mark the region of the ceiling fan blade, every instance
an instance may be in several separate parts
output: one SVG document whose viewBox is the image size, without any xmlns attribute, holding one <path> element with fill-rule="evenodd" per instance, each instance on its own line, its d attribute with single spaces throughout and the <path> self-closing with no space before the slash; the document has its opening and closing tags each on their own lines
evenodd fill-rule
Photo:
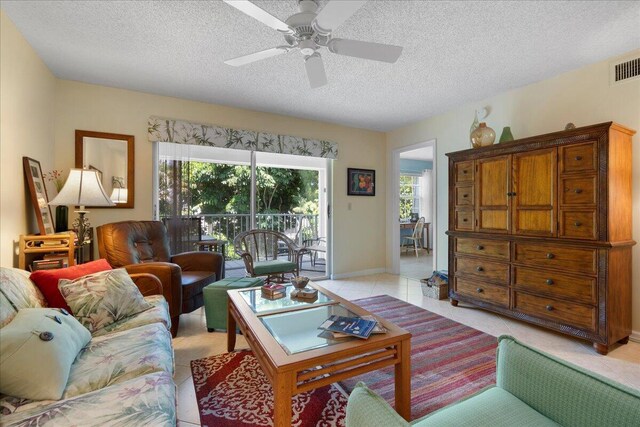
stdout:
<svg viewBox="0 0 640 427">
<path fill-rule="evenodd" d="M 268 26 L 282 33 L 292 34 L 293 30 L 285 23 L 254 4 L 247 0 L 223 0 L 224 2 Z"/>
<path fill-rule="evenodd" d="M 330 40 L 328 47 L 330 51 L 337 54 L 391 63 L 396 62 L 400 55 L 403 48 L 399 46 L 353 40 L 335 38 Z"/>
<path fill-rule="evenodd" d="M 287 52 L 293 48 L 286 46 L 280 46 L 269 49 L 238 57 L 224 61 L 226 65 L 236 66 L 240 66 L 264 59 L 282 54 Z"/>
<path fill-rule="evenodd" d="M 305 66 L 311 88 L 316 88 L 327 84 L 327 79 L 322 59 L 320 55 L 317 52 L 305 58 Z"/>
<path fill-rule="evenodd" d="M 351 16 L 368 1 L 366 0 L 332 0 L 334 1 L 329 1 L 317 15 L 313 24 L 315 30 L 322 35 L 326 35 L 338 27 Z"/>
</svg>

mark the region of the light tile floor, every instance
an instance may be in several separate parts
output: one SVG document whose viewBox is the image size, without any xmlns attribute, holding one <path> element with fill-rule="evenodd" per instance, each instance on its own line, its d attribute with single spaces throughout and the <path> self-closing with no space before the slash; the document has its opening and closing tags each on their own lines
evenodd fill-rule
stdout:
<svg viewBox="0 0 640 427">
<path fill-rule="evenodd" d="M 524 342 L 578 365 L 640 390 L 640 343 L 630 342 L 626 345 L 616 346 L 605 356 L 597 354 L 588 342 L 569 337 L 478 309 L 464 306 L 452 307 L 447 300 L 438 301 L 423 296 L 421 290 L 419 281 L 387 273 L 342 280 L 328 280 L 319 282 L 320 285 L 348 299 L 356 299 L 385 294 L 401 299 L 494 336 L 508 333 Z M 173 340 L 176 362 L 175 380 L 178 385 L 178 425 L 186 427 L 200 424 L 196 398 L 190 368 L 190 360 L 226 352 L 226 333 L 208 333 L 205 324 L 204 311 L 201 309 L 181 317 L 178 336 Z M 242 348 L 247 346 L 242 336 L 238 336 L 237 348 Z"/>
</svg>

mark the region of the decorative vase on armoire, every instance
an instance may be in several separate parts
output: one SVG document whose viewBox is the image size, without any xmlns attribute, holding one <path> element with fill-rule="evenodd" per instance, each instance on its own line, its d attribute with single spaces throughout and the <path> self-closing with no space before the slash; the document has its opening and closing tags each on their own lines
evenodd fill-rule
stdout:
<svg viewBox="0 0 640 427">
<path fill-rule="evenodd" d="M 512 133 L 510 127 L 506 126 L 508 127 L 504 127 L 501 135 L 499 139 L 499 143 L 509 142 L 514 140 L 513 134 Z"/>
<path fill-rule="evenodd" d="M 487 126 L 485 122 L 481 122 L 478 128 L 471 133 L 471 141 L 473 148 L 479 148 L 492 145 L 494 143 L 496 134 L 494 130 Z"/>
<path fill-rule="evenodd" d="M 68 206 L 58 205 L 55 210 L 55 232 L 63 232 L 68 230 Z"/>
</svg>

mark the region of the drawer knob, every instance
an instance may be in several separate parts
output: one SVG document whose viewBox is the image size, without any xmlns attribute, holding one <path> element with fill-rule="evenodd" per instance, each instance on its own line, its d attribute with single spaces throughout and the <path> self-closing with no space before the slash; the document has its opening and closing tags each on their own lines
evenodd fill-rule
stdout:
<svg viewBox="0 0 640 427">
<path fill-rule="evenodd" d="M 481 266 L 479 266 L 475 269 L 479 272 L 485 271 L 484 270 L 482 266 Z"/>
<path fill-rule="evenodd" d="M 478 250 L 484 250 L 484 246 L 480 245 L 477 245 L 476 248 Z"/>
<path fill-rule="evenodd" d="M 469 220 L 467 218 L 463 218 L 462 220 L 463 222 L 467 222 Z"/>
<path fill-rule="evenodd" d="M 546 279 L 545 283 L 548 285 L 553 285 L 554 283 L 555 282 L 551 279 Z"/>
<path fill-rule="evenodd" d="M 582 156 L 576 156 L 575 159 L 576 161 L 580 161 L 582 160 Z"/>
<path fill-rule="evenodd" d="M 468 196 L 468 194 L 463 194 L 463 198 L 467 198 Z"/>
<path fill-rule="evenodd" d="M 467 170 L 463 170 L 462 172 L 463 174 L 467 174 L 468 171 Z"/>
<path fill-rule="evenodd" d="M 582 189 L 578 188 L 574 190 L 574 193 L 579 194 L 583 193 L 582 192 Z"/>
<path fill-rule="evenodd" d="M 547 311 L 552 311 L 554 309 L 552 305 L 548 305 L 545 307 Z"/>
<path fill-rule="evenodd" d="M 547 259 L 551 259 L 555 258 L 555 255 L 552 253 L 547 253 L 546 256 Z"/>
<path fill-rule="evenodd" d="M 574 226 L 577 227 L 581 226 L 583 224 L 579 221 L 575 221 L 577 222 L 574 222 Z"/>
<path fill-rule="evenodd" d="M 482 288 L 478 288 L 475 290 L 479 293 L 482 293 L 483 291 L 483 289 Z"/>
</svg>

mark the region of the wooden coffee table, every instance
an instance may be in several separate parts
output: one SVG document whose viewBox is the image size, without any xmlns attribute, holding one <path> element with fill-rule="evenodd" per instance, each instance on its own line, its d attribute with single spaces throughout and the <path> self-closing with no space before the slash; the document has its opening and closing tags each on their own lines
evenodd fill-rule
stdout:
<svg viewBox="0 0 640 427">
<path fill-rule="evenodd" d="M 410 333 L 383 319 L 376 317 L 389 332 L 382 334 L 371 335 L 368 339 L 349 338 L 337 340 L 329 340 L 318 337 L 321 331 L 316 328 L 332 314 L 347 315 L 371 315 L 371 313 L 315 284 L 309 283 L 320 292 L 317 301 L 309 303 L 291 299 L 288 294 L 292 287 L 287 287 L 287 296 L 279 300 L 271 301 L 262 298 L 260 288 L 229 290 L 227 345 L 229 351 L 235 350 L 236 336 L 236 326 L 240 329 L 267 377 L 272 384 L 274 395 L 274 427 L 289 426 L 291 422 L 291 396 L 327 385 L 356 375 L 390 366 L 395 366 L 395 409 L 406 420 L 410 419 L 411 390 L 410 385 Z"/>
</svg>

